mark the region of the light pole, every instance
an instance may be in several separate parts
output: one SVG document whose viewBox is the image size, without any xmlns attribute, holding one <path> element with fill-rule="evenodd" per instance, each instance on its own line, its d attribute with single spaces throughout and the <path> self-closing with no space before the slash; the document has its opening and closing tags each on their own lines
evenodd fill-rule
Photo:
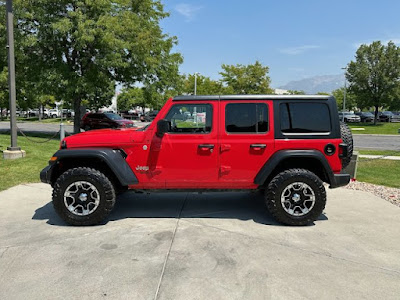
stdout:
<svg viewBox="0 0 400 300">
<path fill-rule="evenodd" d="M 344 123 L 344 113 L 346 105 L 346 99 L 347 85 L 347 81 L 345 76 L 344 78 L 344 91 L 343 106 L 343 115 L 342 113 L 343 120 L 342 120 Z M 348 67 L 344 67 L 340 69 L 345 70 L 345 73 L 343 74 L 346 74 L 347 68 Z"/>
<path fill-rule="evenodd" d="M 194 95 L 198 94 L 197 93 L 197 74 L 199 73 L 195 72 L 194 75 L 195 75 L 194 88 Z"/>
<path fill-rule="evenodd" d="M 6 13 L 7 35 L 7 45 L 6 47 L 8 51 L 8 75 L 9 95 L 10 117 L 10 123 L 11 145 L 6 151 L 3 151 L 3 157 L 6 159 L 13 159 L 20 158 L 25 156 L 25 151 L 22 151 L 20 147 L 17 146 L 17 137 L 16 114 L 16 98 L 15 75 L 15 68 L 14 45 L 13 18 L 13 9 L 12 0 L 6 0 Z"/>
</svg>

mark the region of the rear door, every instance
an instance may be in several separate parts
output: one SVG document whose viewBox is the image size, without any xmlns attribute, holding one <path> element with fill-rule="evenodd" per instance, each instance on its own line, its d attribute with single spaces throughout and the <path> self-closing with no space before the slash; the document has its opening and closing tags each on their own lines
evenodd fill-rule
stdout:
<svg viewBox="0 0 400 300">
<path fill-rule="evenodd" d="M 272 101 L 241 101 L 230 101 L 226 100 L 220 102 L 220 156 L 219 179 L 221 187 L 232 188 L 251 188 L 255 186 L 254 179 L 260 169 L 270 157 L 274 150 L 273 114 Z"/>
</svg>

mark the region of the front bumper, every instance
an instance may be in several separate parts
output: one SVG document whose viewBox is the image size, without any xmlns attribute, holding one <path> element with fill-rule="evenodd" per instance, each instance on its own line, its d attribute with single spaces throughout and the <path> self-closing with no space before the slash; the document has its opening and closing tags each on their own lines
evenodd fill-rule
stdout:
<svg viewBox="0 0 400 300">
<path fill-rule="evenodd" d="M 350 175 L 348 174 L 334 174 L 331 180 L 330 187 L 331 188 L 335 188 L 347 185 L 350 181 Z"/>
<path fill-rule="evenodd" d="M 47 165 L 40 173 L 40 180 L 44 183 L 52 184 L 51 183 L 51 177 L 53 169 L 53 165 Z"/>
</svg>

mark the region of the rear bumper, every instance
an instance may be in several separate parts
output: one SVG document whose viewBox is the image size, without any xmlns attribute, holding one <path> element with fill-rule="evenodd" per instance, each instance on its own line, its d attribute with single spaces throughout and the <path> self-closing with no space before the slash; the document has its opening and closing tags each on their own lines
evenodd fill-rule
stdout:
<svg viewBox="0 0 400 300">
<path fill-rule="evenodd" d="M 347 185 L 350 181 L 350 175 L 348 174 L 334 174 L 332 180 L 331 178 L 330 188 L 335 188 Z"/>
<path fill-rule="evenodd" d="M 43 169 L 40 173 L 40 180 L 44 183 L 52 184 L 51 183 L 52 166 L 53 165 L 49 165 Z"/>
</svg>

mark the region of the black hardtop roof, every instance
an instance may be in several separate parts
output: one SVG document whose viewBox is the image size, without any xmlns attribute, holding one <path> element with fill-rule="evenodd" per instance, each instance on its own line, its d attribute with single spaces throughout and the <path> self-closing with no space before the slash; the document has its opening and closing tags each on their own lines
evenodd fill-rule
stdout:
<svg viewBox="0 0 400 300">
<path fill-rule="evenodd" d="M 326 95 L 183 95 L 179 96 L 173 97 L 173 101 L 189 101 L 222 100 L 327 100 L 333 97 L 332 96 Z"/>
</svg>

